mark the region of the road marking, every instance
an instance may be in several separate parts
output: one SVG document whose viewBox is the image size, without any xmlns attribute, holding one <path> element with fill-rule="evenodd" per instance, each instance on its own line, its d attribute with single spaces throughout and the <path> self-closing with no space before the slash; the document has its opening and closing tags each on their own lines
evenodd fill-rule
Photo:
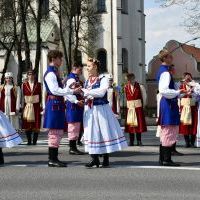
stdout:
<svg viewBox="0 0 200 200">
<path fill-rule="evenodd" d="M 157 166 L 138 166 L 122 165 L 111 165 L 111 167 L 107 169 L 118 169 L 122 168 L 127 169 L 153 169 L 170 170 L 181 170 L 196 171 L 200 171 L 200 168 L 196 167 L 173 167 Z M 31 167 L 42 168 L 46 168 L 49 166 L 46 164 L 27 164 L 22 165 L 16 164 L 17 165 L 13 164 L 14 165 L 5 164 L 4 168 L 5 167 Z M 80 163 L 78 164 L 72 163 L 68 163 L 68 168 L 74 168 L 72 167 L 81 168 L 85 168 L 84 164 Z"/>
</svg>

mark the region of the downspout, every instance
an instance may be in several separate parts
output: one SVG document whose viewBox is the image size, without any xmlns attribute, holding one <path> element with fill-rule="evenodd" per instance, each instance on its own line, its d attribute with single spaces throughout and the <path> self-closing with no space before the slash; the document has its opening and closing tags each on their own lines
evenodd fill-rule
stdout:
<svg viewBox="0 0 200 200">
<path fill-rule="evenodd" d="M 112 62 L 111 70 L 111 74 L 114 75 L 113 72 L 114 74 L 114 68 L 113 70 L 114 66 L 114 58 L 113 60 L 114 54 L 113 56 L 114 52 L 113 39 L 114 38 L 113 35 L 113 0 L 110 0 L 111 5 L 110 3 L 111 9 L 111 57 L 112 61 L 111 64 Z"/>
</svg>

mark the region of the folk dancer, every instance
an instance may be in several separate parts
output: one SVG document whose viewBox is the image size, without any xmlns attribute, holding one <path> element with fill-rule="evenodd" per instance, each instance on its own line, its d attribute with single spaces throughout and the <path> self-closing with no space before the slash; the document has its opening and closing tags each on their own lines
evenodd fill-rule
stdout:
<svg viewBox="0 0 200 200">
<path fill-rule="evenodd" d="M 13 73 L 11 72 L 6 72 L 5 75 L 5 79 L 4 84 L 0 86 L 0 109 L 6 116 L 9 120 L 13 127 L 17 130 L 19 130 L 19 116 L 18 116 L 20 108 L 21 92 L 20 88 L 14 84 L 13 77 Z"/>
<path fill-rule="evenodd" d="M 84 153 L 78 150 L 77 147 L 77 143 L 81 129 L 81 125 L 83 120 L 84 102 L 83 96 L 80 94 L 74 94 L 72 95 L 67 95 L 66 108 L 66 118 L 68 130 L 68 137 L 70 149 L 69 150 L 69 154 L 76 155 L 83 155 Z M 75 63 L 72 68 L 72 69 L 71 73 L 67 76 L 66 88 L 67 87 L 70 89 L 74 89 L 82 86 L 82 85 L 78 76 L 82 74 L 82 64 Z"/>
<path fill-rule="evenodd" d="M 22 140 L 19 135 L 14 128 L 10 123 L 8 119 L 1 110 L 0 112 L 0 165 L 3 165 L 4 163 L 4 155 L 2 149 L 2 148 L 6 148 L 6 147 L 10 148 L 16 146 L 21 143 L 22 143 Z"/>
<path fill-rule="evenodd" d="M 99 159 L 99 155 L 103 155 L 103 160 L 102 167 L 109 167 L 109 154 L 113 152 L 122 150 L 122 149 L 127 147 L 127 143 L 125 137 L 117 120 L 111 108 L 107 99 L 107 91 L 109 86 L 108 79 L 103 75 L 99 75 L 100 63 L 97 59 L 89 58 L 87 64 L 87 69 L 89 77 L 85 84 L 84 95 L 86 99 L 86 103 L 85 107 L 83 120 L 84 124 L 84 131 L 85 151 L 88 152 L 92 159 L 86 166 L 86 167 L 90 168 L 95 166 L 99 167 L 100 163 Z"/>
<path fill-rule="evenodd" d="M 194 147 L 195 145 L 196 136 L 197 132 L 198 114 L 198 104 L 194 95 L 191 91 L 192 87 L 187 84 L 193 81 L 192 79 L 192 75 L 190 73 L 186 72 L 184 74 L 184 81 L 183 79 L 181 86 L 180 84 L 180 89 L 183 89 L 187 91 L 188 93 L 181 96 L 180 103 L 180 108 L 181 116 L 180 120 L 181 122 L 179 128 L 179 133 L 183 135 L 185 140 L 185 146 L 186 148 L 190 147 Z"/>
<path fill-rule="evenodd" d="M 42 92 L 41 83 L 40 83 L 36 80 L 36 76 L 34 71 L 30 69 L 27 73 L 28 81 L 23 83 L 22 86 L 22 106 L 23 110 L 22 117 L 22 127 L 25 131 L 28 143 L 26 144 L 29 145 L 36 145 L 37 143 L 38 137 L 39 131 L 40 133 L 41 121 L 42 101 Z M 32 135 L 33 133 L 33 137 L 32 139 Z"/>
<path fill-rule="evenodd" d="M 48 166 L 51 167 L 67 167 L 67 164 L 60 161 L 59 162 L 58 155 L 58 149 L 60 145 L 60 142 L 62 138 L 64 133 L 65 123 L 65 104 L 63 95 L 64 96 L 70 94 L 76 93 L 80 93 L 81 92 L 80 88 L 75 89 L 74 91 L 68 88 L 67 87 L 63 89 L 63 85 L 59 76 L 59 67 L 60 67 L 62 63 L 63 53 L 57 50 L 53 50 L 49 51 L 48 56 L 49 65 L 44 75 L 44 83 L 46 91 L 47 96 L 46 98 L 46 102 L 44 114 L 44 128 L 48 129 L 49 130 L 48 135 L 49 157 Z"/>
<path fill-rule="evenodd" d="M 113 112 L 117 118 L 118 119 L 120 119 L 120 97 L 119 90 L 118 88 L 114 86 L 113 81 L 113 77 L 111 74 L 108 76 L 109 82 L 109 87 L 107 93 L 109 104 L 112 109 Z"/>
<path fill-rule="evenodd" d="M 161 50 L 159 54 L 159 57 L 162 63 L 159 70 L 158 69 L 157 77 L 159 92 L 162 96 L 161 100 L 160 101 L 160 106 L 158 123 L 161 127 L 161 135 L 160 139 L 161 143 L 160 148 L 160 157 L 159 161 L 160 165 L 167 166 L 181 166 L 178 164 L 173 162 L 171 158 L 171 154 L 173 150 L 173 147 L 177 140 L 177 137 L 179 129 L 180 119 L 178 103 L 178 98 L 177 98 L 180 94 L 185 92 L 185 90 L 175 90 L 175 84 L 173 80 L 173 77 L 169 70 L 169 68 L 172 64 L 173 58 L 171 54 L 166 50 Z"/>
<path fill-rule="evenodd" d="M 136 134 L 137 141 L 137 145 L 140 146 L 142 146 L 141 134 L 147 131 L 147 128 L 145 120 L 145 116 L 143 108 L 144 104 L 142 92 L 143 91 L 139 83 L 135 81 L 135 75 L 133 74 L 128 74 L 127 77 L 128 83 L 126 84 L 124 89 L 127 101 L 127 115 L 125 129 L 126 132 L 129 133 L 130 138 L 130 142 L 129 145 L 132 146 L 134 145 L 134 135 Z"/>
</svg>

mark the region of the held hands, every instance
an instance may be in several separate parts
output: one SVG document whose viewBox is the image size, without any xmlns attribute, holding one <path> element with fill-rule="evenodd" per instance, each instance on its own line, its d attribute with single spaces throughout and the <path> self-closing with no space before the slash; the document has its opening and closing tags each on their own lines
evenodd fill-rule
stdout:
<svg viewBox="0 0 200 200">
<path fill-rule="evenodd" d="M 82 92 L 82 87 L 77 87 L 79 88 L 75 88 L 73 91 L 73 94 L 81 94 Z"/>
<path fill-rule="evenodd" d="M 81 100 L 77 102 L 77 105 L 81 107 L 84 107 L 84 100 Z"/>
</svg>

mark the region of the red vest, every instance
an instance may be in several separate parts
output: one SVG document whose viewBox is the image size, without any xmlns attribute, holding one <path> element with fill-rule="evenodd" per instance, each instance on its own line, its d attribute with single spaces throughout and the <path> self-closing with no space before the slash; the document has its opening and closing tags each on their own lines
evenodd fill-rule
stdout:
<svg viewBox="0 0 200 200">
<path fill-rule="evenodd" d="M 17 92 L 15 87 L 13 86 L 14 87 L 10 90 L 11 94 L 10 93 L 11 99 L 11 112 L 16 112 L 16 92 Z M 4 85 L 1 91 L 0 106 L 0 110 L 3 112 L 5 112 L 5 87 Z"/>
<path fill-rule="evenodd" d="M 133 91 L 130 83 L 129 83 L 125 85 L 125 90 L 126 98 L 128 101 L 133 100 L 137 100 L 141 99 L 142 101 L 142 96 L 140 87 L 139 83 L 135 82 Z"/>
<path fill-rule="evenodd" d="M 25 83 L 24 82 L 22 86 L 23 90 L 23 95 L 26 96 L 39 95 L 40 97 L 40 102 L 41 100 L 41 83 L 37 82 L 34 83 L 33 90 L 31 90 L 31 88 L 28 82 Z"/>
</svg>

